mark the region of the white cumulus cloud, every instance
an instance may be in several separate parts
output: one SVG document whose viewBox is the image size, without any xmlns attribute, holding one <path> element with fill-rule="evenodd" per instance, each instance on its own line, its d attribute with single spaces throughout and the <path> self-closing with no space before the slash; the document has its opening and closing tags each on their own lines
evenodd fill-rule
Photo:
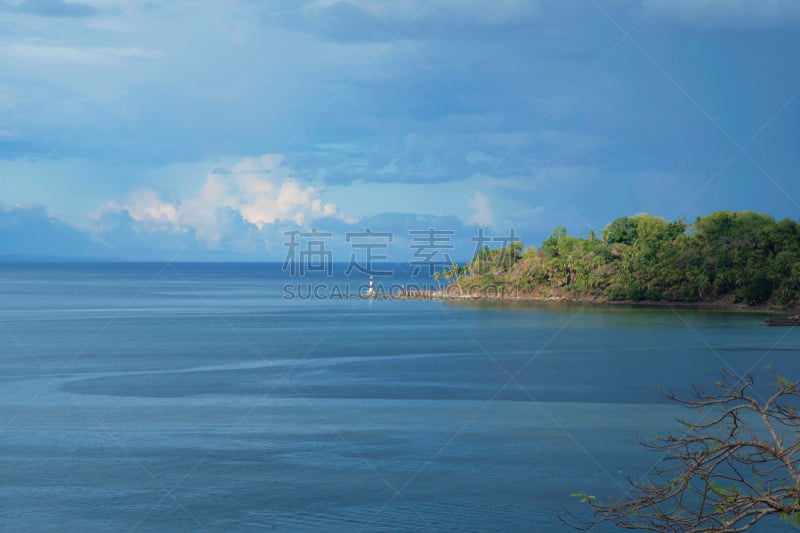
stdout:
<svg viewBox="0 0 800 533">
<path fill-rule="evenodd" d="M 349 223 L 353 220 L 342 214 L 334 203 L 323 201 L 319 188 L 304 185 L 294 178 L 280 155 L 269 154 L 244 159 L 227 169 L 214 169 L 207 174 L 201 188 L 194 193 L 182 199 L 169 200 L 152 188 L 138 189 L 123 200 L 113 200 L 106 203 L 97 211 L 98 220 L 108 213 L 125 213 L 135 221 L 151 229 L 191 232 L 212 249 L 236 237 L 229 221 L 232 212 L 259 231 L 267 225 L 279 222 L 291 222 L 302 227 L 322 218 L 336 218 Z"/>
<path fill-rule="evenodd" d="M 474 211 L 468 222 L 480 226 L 491 226 L 493 223 L 493 217 L 489 200 L 487 195 L 478 191 L 475 191 L 470 201 L 470 204 Z"/>
<path fill-rule="evenodd" d="M 100 212 L 111 211 L 127 211 L 130 217 L 139 222 L 175 225 L 180 223 L 181 216 L 180 206 L 163 199 L 159 192 L 149 188 L 144 188 L 131 193 L 125 201 L 121 202 L 112 200 L 101 206 Z"/>
</svg>

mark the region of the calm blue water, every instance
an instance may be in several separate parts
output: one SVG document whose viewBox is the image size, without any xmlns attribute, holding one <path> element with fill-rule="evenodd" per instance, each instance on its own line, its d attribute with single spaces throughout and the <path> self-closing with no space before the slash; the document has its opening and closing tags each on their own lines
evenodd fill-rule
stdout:
<svg viewBox="0 0 800 533">
<path fill-rule="evenodd" d="M 364 286 L 365 277 L 288 279 L 278 265 L 186 264 L 4 264 L 0 270 L 0 527 L 9 531 L 562 531 L 556 514 L 578 490 L 619 498 L 628 477 L 642 477 L 659 457 L 640 448 L 635 438 L 672 427 L 674 416 L 687 414 L 661 399 L 659 387 L 685 391 L 687 382 L 714 383 L 723 364 L 742 372 L 772 363 L 778 368 L 796 369 L 800 346 L 800 328 L 764 328 L 763 315 L 684 310 L 566 305 L 463 304 L 342 298 L 342 285 Z M 302 297 L 309 283 L 326 284 L 314 299 Z M 378 281 L 383 286 L 413 282 L 400 276 Z"/>
</svg>

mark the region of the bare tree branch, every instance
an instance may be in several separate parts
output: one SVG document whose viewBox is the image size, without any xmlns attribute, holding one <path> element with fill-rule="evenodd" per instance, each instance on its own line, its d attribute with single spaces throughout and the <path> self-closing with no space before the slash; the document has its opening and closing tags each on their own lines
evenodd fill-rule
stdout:
<svg viewBox="0 0 800 533">
<path fill-rule="evenodd" d="M 582 493 L 576 494 L 589 509 L 589 515 L 581 515 L 570 509 L 559 518 L 574 529 L 587 530 L 602 524 L 612 524 L 622 529 L 695 533 L 706 532 L 729 533 L 745 531 L 768 516 L 774 516 L 800 527 L 800 389 L 800 382 L 790 381 L 773 371 L 775 391 L 769 398 L 761 402 L 753 390 L 754 380 L 750 374 L 740 377 L 724 369 L 714 391 L 691 385 L 690 398 L 680 398 L 669 392 L 664 393 L 667 398 L 695 411 L 701 415 L 695 424 L 684 418 L 678 419 L 679 429 L 652 440 L 639 440 L 645 448 L 666 454 L 663 465 L 655 469 L 654 479 L 644 482 L 629 480 L 633 488 L 623 501 L 600 502 L 596 497 Z"/>
</svg>

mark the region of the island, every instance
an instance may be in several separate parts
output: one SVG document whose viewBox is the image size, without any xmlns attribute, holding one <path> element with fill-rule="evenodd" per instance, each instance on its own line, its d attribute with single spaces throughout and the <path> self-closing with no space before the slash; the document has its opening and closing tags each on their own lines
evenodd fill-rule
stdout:
<svg viewBox="0 0 800 533">
<path fill-rule="evenodd" d="M 800 223 L 787 219 L 779 221 L 768 215 L 747 211 L 717 211 L 688 224 L 685 219 L 671 221 L 647 214 L 620 217 L 607 226 L 599 236 L 593 230 L 585 237 L 572 237 L 560 226 L 536 249 L 515 241 L 505 247 L 480 249 L 467 266 L 455 265 L 436 274 L 447 283 L 431 297 L 453 299 L 537 300 L 610 303 L 616 302 L 685 304 L 780 310 L 797 309 L 800 302 Z"/>
</svg>

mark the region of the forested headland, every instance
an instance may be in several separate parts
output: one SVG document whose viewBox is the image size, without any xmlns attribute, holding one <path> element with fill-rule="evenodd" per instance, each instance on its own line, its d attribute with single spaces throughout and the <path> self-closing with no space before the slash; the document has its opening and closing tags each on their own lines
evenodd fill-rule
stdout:
<svg viewBox="0 0 800 533">
<path fill-rule="evenodd" d="M 467 269 L 454 267 L 449 277 L 458 278 L 445 290 L 448 295 L 467 294 L 475 296 L 541 299 L 567 299 L 600 301 L 676 302 L 750 305 L 766 305 L 794 308 L 800 304 L 800 223 L 787 219 L 779 221 L 768 215 L 745 211 L 735 212 L 719 211 L 697 219 L 691 224 L 682 219 L 671 222 L 659 217 L 643 214 L 618 218 L 606 227 L 598 237 L 593 230 L 586 238 L 570 236 L 564 227 L 558 227 L 537 249 L 515 242 L 503 248 L 492 249 L 485 247 L 477 252 Z"/>
</svg>

